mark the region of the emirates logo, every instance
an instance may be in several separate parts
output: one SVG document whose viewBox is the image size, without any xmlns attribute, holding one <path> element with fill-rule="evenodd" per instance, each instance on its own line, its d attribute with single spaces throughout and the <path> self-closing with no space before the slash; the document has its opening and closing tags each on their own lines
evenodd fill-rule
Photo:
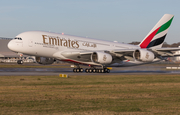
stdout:
<svg viewBox="0 0 180 115">
<path fill-rule="evenodd" d="M 103 57 L 103 61 L 106 61 L 107 58 L 105 54 Z"/>
</svg>

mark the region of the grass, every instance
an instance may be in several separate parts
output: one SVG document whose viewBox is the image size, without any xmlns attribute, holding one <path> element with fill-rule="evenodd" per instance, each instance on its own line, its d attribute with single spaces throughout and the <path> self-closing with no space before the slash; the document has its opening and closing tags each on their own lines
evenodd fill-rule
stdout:
<svg viewBox="0 0 180 115">
<path fill-rule="evenodd" d="M 0 76 L 0 114 L 30 114 L 55 114 L 78 115 L 90 114 L 95 115 L 106 115 L 129 114 L 161 114 L 165 115 L 174 114 L 180 114 L 180 75 L 113 75 L 92 75 L 86 76 L 80 75 L 82 76 L 70 76 L 70 78 L 61 78 L 57 76 Z"/>
</svg>

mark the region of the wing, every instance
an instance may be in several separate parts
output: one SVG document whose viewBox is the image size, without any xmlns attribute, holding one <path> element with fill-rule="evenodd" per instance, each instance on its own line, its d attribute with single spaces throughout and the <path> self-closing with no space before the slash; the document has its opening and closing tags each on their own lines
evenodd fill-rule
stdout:
<svg viewBox="0 0 180 115">
<path fill-rule="evenodd" d="M 143 61 L 147 62 L 148 61 L 150 62 L 154 60 L 154 57 L 156 57 L 160 59 L 166 59 L 162 57 L 167 57 L 180 56 L 180 54 L 176 54 L 177 51 L 180 51 L 180 48 L 163 48 L 145 49 L 138 48 L 134 49 L 119 49 L 109 50 L 93 51 L 77 51 L 65 52 L 61 53 L 65 58 L 70 59 L 76 61 L 88 63 L 89 62 L 95 62 L 92 54 L 94 54 L 96 52 L 102 52 L 95 58 L 99 60 L 99 62 L 103 62 L 101 60 L 105 59 L 104 58 L 103 56 L 106 55 L 105 58 L 108 57 L 109 55 L 113 58 L 112 59 L 111 63 L 120 63 L 124 60 L 128 60 L 133 61 L 137 60 L 138 61 Z M 100 55 L 101 54 L 103 55 Z"/>
<path fill-rule="evenodd" d="M 119 60 L 123 61 L 121 60 L 134 60 L 133 56 L 133 52 L 137 49 L 116 49 L 109 52 L 109 53 L 114 56 L 114 57 L 117 61 Z"/>
<path fill-rule="evenodd" d="M 92 51 L 82 51 L 76 52 L 78 51 L 65 52 L 61 53 L 64 57 L 69 59 L 83 62 L 92 62 L 92 54 L 95 52 L 102 52 L 102 53 L 111 55 L 113 59 L 113 62 L 117 62 L 119 63 L 124 60 L 134 60 L 133 56 L 133 52 L 137 49 L 114 49 L 116 50 L 106 51 L 108 50 Z M 101 57 L 103 56 L 98 56 Z"/>
<path fill-rule="evenodd" d="M 180 48 L 158 48 L 156 49 L 151 49 L 153 53 L 154 52 L 157 56 L 167 57 L 180 56 L 180 54 L 178 54 L 175 52 L 180 51 Z"/>
</svg>

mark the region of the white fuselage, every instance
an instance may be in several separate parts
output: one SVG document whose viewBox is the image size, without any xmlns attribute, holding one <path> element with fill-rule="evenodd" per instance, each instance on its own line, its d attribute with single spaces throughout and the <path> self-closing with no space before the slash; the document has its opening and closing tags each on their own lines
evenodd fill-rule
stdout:
<svg viewBox="0 0 180 115">
<path fill-rule="evenodd" d="M 18 39 L 14 39 L 9 42 L 8 46 L 11 50 L 16 52 L 25 54 L 29 55 L 45 57 L 54 58 L 61 60 L 67 61 L 65 60 L 72 61 L 62 55 L 62 53 L 69 52 L 73 52 L 92 51 L 92 52 L 97 51 L 109 51 L 117 49 L 139 49 L 139 46 L 121 43 L 105 41 L 101 40 L 78 37 L 66 35 L 55 33 L 46 32 L 40 31 L 28 31 L 30 32 L 25 32 L 20 34 L 15 37 Z M 101 65 L 93 62 L 85 62 L 77 61 L 78 63 L 94 65 Z M 137 61 L 135 62 L 133 61 L 132 63 L 136 63 L 141 64 L 142 62 Z M 124 62 L 131 63 L 130 61 L 126 61 L 127 60 L 123 61 Z M 76 62 L 76 60 L 73 60 L 73 62 Z M 122 62 L 118 63 L 122 65 Z"/>
</svg>

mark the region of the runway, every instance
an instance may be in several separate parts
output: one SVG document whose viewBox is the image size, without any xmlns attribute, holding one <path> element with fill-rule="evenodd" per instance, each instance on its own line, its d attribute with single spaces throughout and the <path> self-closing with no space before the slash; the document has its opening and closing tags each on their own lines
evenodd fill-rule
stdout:
<svg viewBox="0 0 180 115">
<path fill-rule="evenodd" d="M 84 72 L 80 73 L 76 73 L 72 72 L 72 69 L 74 68 L 0 68 L 0 76 L 52 76 L 61 74 L 76 75 L 114 75 L 131 74 L 180 74 L 180 70 L 167 70 L 166 71 L 165 66 L 162 66 L 145 65 L 141 66 L 129 67 L 113 68 L 110 73 L 86 73 Z"/>
<path fill-rule="evenodd" d="M 163 71 L 165 72 L 161 71 L 118 71 L 114 72 L 114 71 L 110 73 L 84 73 L 86 72 L 81 73 L 65 72 L 61 71 L 63 72 L 0 72 L 0 76 L 52 76 L 56 75 L 58 76 L 60 74 L 77 75 L 119 75 L 130 74 L 134 74 L 132 75 L 137 74 L 180 74 L 180 72 L 177 72 L 173 71 L 175 72 L 169 71 L 167 72 Z"/>
</svg>

